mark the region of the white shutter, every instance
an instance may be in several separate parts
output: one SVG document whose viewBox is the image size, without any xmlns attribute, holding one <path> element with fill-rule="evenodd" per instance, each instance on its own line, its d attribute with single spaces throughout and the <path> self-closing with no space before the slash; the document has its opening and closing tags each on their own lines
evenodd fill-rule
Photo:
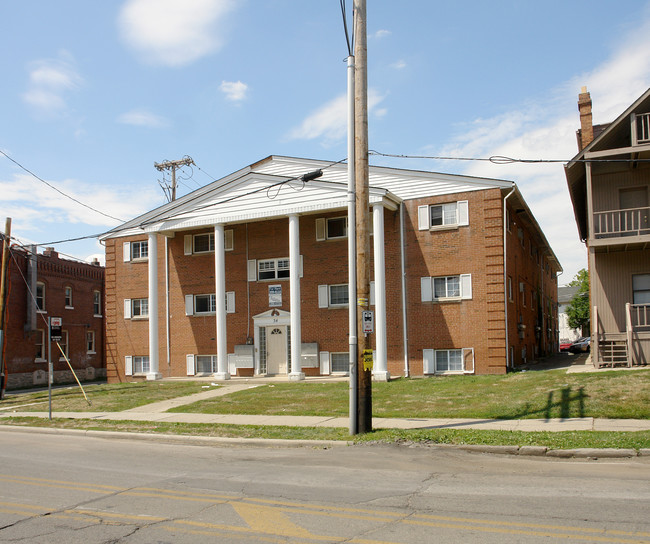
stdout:
<svg viewBox="0 0 650 544">
<path fill-rule="evenodd" d="M 234 233 L 233 229 L 229 229 L 224 231 L 224 247 L 225 251 L 232 251 L 234 248 Z"/>
<path fill-rule="evenodd" d="M 190 376 L 194 376 L 196 372 L 195 371 L 195 356 L 192 354 L 187 354 L 186 357 L 186 361 L 187 375 Z"/>
<path fill-rule="evenodd" d="M 320 365 L 320 371 L 321 375 L 327 375 L 331 374 L 330 365 L 330 353 L 327 351 L 320 351 L 319 355 Z"/>
<path fill-rule="evenodd" d="M 193 236 L 191 235 L 185 235 L 184 238 L 184 254 L 187 255 L 192 255 L 193 245 Z"/>
<path fill-rule="evenodd" d="M 132 376 L 133 374 L 132 356 L 125 356 L 125 375 L 128 376 Z"/>
<path fill-rule="evenodd" d="M 472 293 L 471 274 L 460 274 L 461 296 L 462 299 L 472 299 Z"/>
<path fill-rule="evenodd" d="M 302 278 L 303 276 L 303 255 L 300 255 L 300 262 L 299 277 Z"/>
<path fill-rule="evenodd" d="M 226 292 L 226 313 L 235 313 L 235 293 L 236 292 L 232 291 L 230 292 Z"/>
<path fill-rule="evenodd" d="M 375 285 L 375 281 L 371 281 L 370 284 L 370 299 L 369 303 L 372 307 L 376 304 Z"/>
<path fill-rule="evenodd" d="M 434 349 L 423 349 L 423 374 L 435 374 L 435 366 Z"/>
<path fill-rule="evenodd" d="M 318 285 L 318 308 L 328 308 L 329 304 L 329 290 L 328 285 Z"/>
<path fill-rule="evenodd" d="M 421 277 L 421 302 L 428 302 L 433 300 L 432 280 L 431 277 Z"/>
<path fill-rule="evenodd" d="M 469 225 L 468 201 L 457 201 L 458 222 L 459 226 L 465 226 Z"/>
<path fill-rule="evenodd" d="M 123 245 L 123 261 L 128 263 L 131 259 L 131 255 L 130 242 L 124 242 Z"/>
<path fill-rule="evenodd" d="M 194 296 L 190 294 L 189 294 L 185 296 L 185 314 L 186 316 L 190 316 L 194 314 Z"/>
<path fill-rule="evenodd" d="M 316 218 L 316 241 L 322 241 L 326 240 L 326 222 L 325 218 Z"/>
<path fill-rule="evenodd" d="M 249 282 L 256 281 L 257 279 L 257 263 L 255 259 L 251 260 L 248 260 L 247 267 L 247 279 Z"/>
<path fill-rule="evenodd" d="M 430 221 L 429 216 L 429 205 L 418 206 L 418 230 L 429 230 L 430 226 L 429 221 Z"/>
<path fill-rule="evenodd" d="M 126 319 L 130 319 L 131 317 L 131 299 L 124 299 L 124 318 Z"/>
<path fill-rule="evenodd" d="M 474 373 L 474 348 L 463 348 L 462 351 L 463 361 L 463 365 L 464 373 Z"/>
</svg>

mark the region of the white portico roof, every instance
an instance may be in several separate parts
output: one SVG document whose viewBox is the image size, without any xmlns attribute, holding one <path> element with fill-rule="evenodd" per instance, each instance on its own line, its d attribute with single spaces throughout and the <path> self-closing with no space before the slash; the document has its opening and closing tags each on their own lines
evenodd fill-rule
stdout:
<svg viewBox="0 0 650 544">
<path fill-rule="evenodd" d="M 271 156 L 140 216 L 102 235 L 100 239 L 124 236 L 145 232 L 169 232 L 219 224 L 229 224 L 263 220 L 295 214 L 320 213 L 347 207 L 347 164 L 277 156 Z M 381 203 L 389 209 L 395 209 L 403 200 L 493 188 L 511 188 L 513 184 L 507 181 L 370 166 L 369 193 L 370 204 Z M 299 181 L 300 176 L 321 168 L 323 175 L 317 179 L 306 182 Z"/>
</svg>

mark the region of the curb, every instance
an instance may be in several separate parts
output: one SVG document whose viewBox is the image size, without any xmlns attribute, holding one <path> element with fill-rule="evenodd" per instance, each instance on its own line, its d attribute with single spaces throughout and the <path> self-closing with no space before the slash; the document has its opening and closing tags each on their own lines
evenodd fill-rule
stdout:
<svg viewBox="0 0 650 544">
<path fill-rule="evenodd" d="M 359 445 L 351 441 L 270 439 L 217 437 L 208 437 L 188 435 L 177 435 L 157 433 L 145 433 L 110 431 L 67 429 L 22 426 L 0 425 L 0 431 L 30 433 L 39 432 L 45 434 L 80 436 L 95 438 L 150 441 L 156 441 L 175 444 L 210 446 L 220 445 L 224 446 L 294 448 L 326 449 Z M 583 448 L 560 450 L 555 450 L 542 446 L 482 445 L 422 444 L 412 443 L 410 445 L 466 451 L 471 453 L 547 457 L 563 459 L 578 458 L 598 459 L 603 458 L 619 458 L 650 457 L 650 449 L 643 448 L 638 451 L 631 449 L 601 448 Z"/>
</svg>

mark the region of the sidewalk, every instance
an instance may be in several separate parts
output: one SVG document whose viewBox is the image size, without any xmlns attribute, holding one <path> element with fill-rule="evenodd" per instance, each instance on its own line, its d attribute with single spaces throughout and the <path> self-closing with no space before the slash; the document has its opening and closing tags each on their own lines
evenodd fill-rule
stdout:
<svg viewBox="0 0 650 544">
<path fill-rule="evenodd" d="M 237 383 L 224 381 L 220 387 L 192 395 L 149 404 L 119 412 L 52 412 L 54 418 L 107 420 L 120 421 L 138 421 L 215 424 L 256 425 L 303 427 L 325 427 L 346 428 L 350 425 L 348 417 L 260 415 L 175 413 L 166 412 L 171 408 L 229 394 L 238 391 L 258 386 L 258 384 L 246 381 Z M 478 419 L 428 418 L 373 418 L 373 429 L 469 429 L 527 431 L 650 431 L 650 420 L 623 420 L 589 418 L 500 420 Z M 0 422 L 3 418 L 20 417 L 49 417 L 49 412 L 0 411 Z"/>
</svg>

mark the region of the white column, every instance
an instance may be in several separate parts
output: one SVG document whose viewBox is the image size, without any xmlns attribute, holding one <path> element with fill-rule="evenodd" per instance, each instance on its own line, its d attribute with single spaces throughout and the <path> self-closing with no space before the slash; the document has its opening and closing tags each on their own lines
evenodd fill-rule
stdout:
<svg viewBox="0 0 650 544">
<path fill-rule="evenodd" d="M 289 248 L 290 270 L 290 301 L 291 323 L 291 371 L 288 378 L 293 381 L 303 380 L 305 377 L 301 367 L 301 319 L 300 296 L 300 256 L 299 233 L 299 216 L 295 214 L 289 215 Z"/>
<path fill-rule="evenodd" d="M 217 379 L 225 380 L 230 379 L 227 356 L 226 302 L 225 271 L 225 237 L 223 224 L 219 224 L 215 226 L 214 238 L 215 244 L 215 282 L 216 304 L 216 330 L 217 352 L 217 372 L 213 375 Z"/>
<path fill-rule="evenodd" d="M 382 203 L 373 204 L 374 258 L 375 304 L 375 322 L 376 356 L 373 367 L 373 379 L 377 381 L 387 381 L 391 378 L 387 370 L 386 305 L 385 251 L 384 234 L 384 209 Z"/>
<path fill-rule="evenodd" d="M 148 316 L 149 338 L 149 371 L 146 376 L 146 380 L 157 380 L 163 378 L 159 372 L 158 317 L 158 285 L 157 246 L 157 233 L 150 233 L 148 236 Z"/>
</svg>

